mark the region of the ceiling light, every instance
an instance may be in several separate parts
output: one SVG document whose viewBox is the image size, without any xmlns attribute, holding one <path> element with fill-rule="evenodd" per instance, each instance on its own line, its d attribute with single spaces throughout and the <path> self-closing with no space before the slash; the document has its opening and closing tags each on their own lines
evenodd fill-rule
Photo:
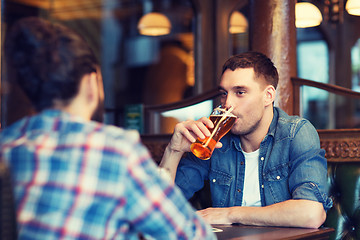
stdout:
<svg viewBox="0 0 360 240">
<path fill-rule="evenodd" d="M 360 16 L 360 0 L 348 0 L 345 6 L 345 8 L 349 14 L 353 15 Z"/>
<path fill-rule="evenodd" d="M 322 15 L 319 9 L 314 5 L 310 3 L 306 2 L 298 2 L 300 3 L 296 3 L 295 9 L 295 13 L 296 19 L 295 24 L 297 28 L 304 28 L 318 26 L 322 21 Z"/>
<path fill-rule="evenodd" d="M 144 35 L 155 36 L 165 35 L 170 33 L 171 28 L 171 24 L 169 20 L 164 14 L 153 12 L 151 12 L 141 17 L 138 24 L 138 29 L 140 33 L 140 34 Z"/>
<path fill-rule="evenodd" d="M 248 26 L 248 22 L 246 18 L 243 14 L 238 11 L 234 11 L 231 15 L 230 20 L 230 24 L 229 31 L 231 34 L 242 33 L 247 32 Z"/>
</svg>

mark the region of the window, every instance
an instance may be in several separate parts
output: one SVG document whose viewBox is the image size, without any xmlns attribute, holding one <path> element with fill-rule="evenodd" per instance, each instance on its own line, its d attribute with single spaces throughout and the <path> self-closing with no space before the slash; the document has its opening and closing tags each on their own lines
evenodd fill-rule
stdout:
<svg viewBox="0 0 360 240">
<path fill-rule="evenodd" d="M 231 55 L 235 55 L 249 50 L 249 14 L 249 6 L 247 3 L 246 5 L 232 12 L 229 19 L 229 35 L 230 44 L 229 42 L 230 50 L 229 48 L 230 54 Z"/>
<path fill-rule="evenodd" d="M 297 45 L 297 53 L 298 75 L 299 77 L 320 82 L 327 83 L 329 82 L 329 57 L 327 44 L 319 32 L 314 28 L 310 28 L 306 29 L 297 29 L 298 44 Z M 329 94 L 325 91 L 309 87 L 304 87 L 302 91 L 302 103 L 303 116 L 312 122 L 313 125 L 318 129 L 329 128 L 329 106 L 328 102 Z"/>
</svg>

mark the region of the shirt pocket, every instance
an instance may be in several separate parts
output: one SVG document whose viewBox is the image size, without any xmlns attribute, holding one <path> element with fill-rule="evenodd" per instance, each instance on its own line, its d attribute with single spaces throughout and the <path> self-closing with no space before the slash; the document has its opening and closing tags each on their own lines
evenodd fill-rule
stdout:
<svg viewBox="0 0 360 240">
<path fill-rule="evenodd" d="M 289 183 L 289 171 L 290 171 L 288 163 L 282 164 L 281 164 L 274 167 L 264 172 L 264 189 L 265 193 L 269 193 L 264 195 L 268 197 L 271 197 L 271 199 L 266 199 L 266 201 L 267 205 L 283 201 L 290 199 Z"/>
<path fill-rule="evenodd" d="M 210 186 L 211 190 L 212 202 L 213 207 L 224 207 L 227 200 L 229 196 L 229 192 L 231 184 L 233 178 L 230 174 L 216 170 L 211 170 L 209 176 Z"/>
</svg>

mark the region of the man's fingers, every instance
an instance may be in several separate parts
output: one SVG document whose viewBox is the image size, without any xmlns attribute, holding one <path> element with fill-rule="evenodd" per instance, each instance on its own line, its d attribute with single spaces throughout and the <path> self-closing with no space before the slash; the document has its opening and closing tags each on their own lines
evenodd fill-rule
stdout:
<svg viewBox="0 0 360 240">
<path fill-rule="evenodd" d="M 172 138 L 171 143 L 172 148 L 177 150 L 180 151 L 189 151 L 189 144 L 190 144 L 196 141 L 196 138 L 204 139 L 206 137 L 210 136 L 211 134 L 208 128 L 213 128 L 213 124 L 211 120 L 205 117 L 202 118 L 196 121 L 192 120 L 185 121 L 177 124 L 175 127 L 174 133 Z"/>
<path fill-rule="evenodd" d="M 182 134 L 190 140 L 192 140 L 192 138 L 193 137 L 198 137 L 202 139 L 211 134 L 209 130 L 206 126 L 208 126 L 208 124 L 212 125 L 212 122 L 207 118 L 203 117 L 197 121 L 191 121 L 191 120 L 183 122 L 183 124 L 181 128 L 180 127 Z M 187 132 L 188 131 L 189 131 L 191 135 L 192 132 L 192 136 L 191 138 Z M 188 130 L 186 131 L 182 128 L 184 128 Z M 196 140 L 194 139 L 192 142 L 193 142 Z"/>
<path fill-rule="evenodd" d="M 191 142 L 195 142 L 196 140 L 195 136 L 186 128 L 181 128 L 179 131 L 187 140 Z"/>
<path fill-rule="evenodd" d="M 214 124 L 213 123 L 210 119 L 206 117 L 201 117 L 203 118 L 199 119 L 199 121 L 203 122 L 207 127 L 211 129 L 214 128 Z"/>
</svg>

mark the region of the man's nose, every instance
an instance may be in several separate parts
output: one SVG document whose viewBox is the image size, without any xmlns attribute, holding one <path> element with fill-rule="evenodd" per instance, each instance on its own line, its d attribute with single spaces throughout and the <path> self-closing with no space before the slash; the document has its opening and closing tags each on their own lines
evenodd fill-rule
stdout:
<svg viewBox="0 0 360 240">
<path fill-rule="evenodd" d="M 230 99 L 229 95 L 227 95 L 224 103 L 224 107 L 228 109 L 232 106 L 234 106 L 232 104 L 231 97 Z"/>
</svg>

